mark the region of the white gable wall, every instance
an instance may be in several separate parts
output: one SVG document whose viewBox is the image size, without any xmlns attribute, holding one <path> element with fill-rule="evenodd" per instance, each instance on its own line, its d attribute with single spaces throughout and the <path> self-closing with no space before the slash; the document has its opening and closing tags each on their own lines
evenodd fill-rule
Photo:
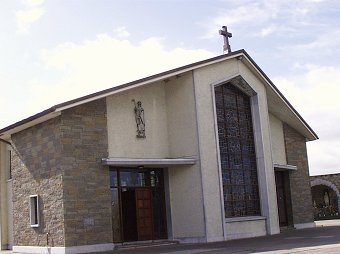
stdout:
<svg viewBox="0 0 340 254">
<path fill-rule="evenodd" d="M 176 158 L 189 157 L 198 159 L 198 147 L 196 121 L 195 106 L 191 71 L 179 76 L 163 81 L 157 82 L 107 97 L 108 139 L 109 157 L 134 158 Z M 178 166 L 166 169 L 168 185 L 168 193 L 167 202 L 171 205 L 167 211 L 169 237 L 183 241 L 190 242 L 205 241 L 205 229 L 200 168 L 198 164 L 190 166 Z M 136 138 L 136 126 L 134 114 L 134 105 L 131 100 L 141 101 L 145 116 L 146 139 Z"/>
<path fill-rule="evenodd" d="M 213 241 L 224 240 L 224 228 L 223 201 L 221 193 L 220 178 L 220 173 L 218 161 L 218 153 L 217 149 L 218 145 L 216 137 L 215 126 L 214 107 L 212 85 L 213 84 L 228 77 L 232 77 L 238 74 L 237 60 L 233 59 L 232 60 L 207 66 L 194 71 L 194 79 L 197 115 L 200 152 L 200 156 L 203 184 L 203 188 L 205 208 L 207 233 L 208 241 Z"/>
<path fill-rule="evenodd" d="M 233 59 L 220 63 L 207 66 L 194 71 L 194 78 L 196 103 L 198 118 L 198 127 L 200 150 L 205 208 L 208 241 L 213 241 L 221 239 L 226 239 L 247 237 L 259 235 L 279 233 L 276 198 L 275 183 L 271 150 L 269 120 L 266 94 L 266 90 L 263 84 L 256 77 L 240 60 Z M 257 162 L 261 203 L 262 217 L 250 219 L 241 218 L 237 219 L 224 219 L 223 203 L 220 170 L 217 158 L 219 157 L 218 142 L 215 124 L 213 93 L 212 86 L 220 84 L 240 74 L 249 85 L 250 85 L 257 95 L 252 97 L 252 105 Z M 241 225 L 245 229 L 244 232 L 235 231 L 234 228 L 240 228 Z M 254 224 L 259 225 L 257 229 L 254 228 Z M 253 224 L 253 219 L 259 221 Z M 249 227 L 245 226 L 249 223 Z"/>
<path fill-rule="evenodd" d="M 238 64 L 241 75 L 248 84 L 254 89 L 257 94 L 256 96 L 252 97 L 252 103 L 253 119 L 255 143 L 257 161 L 259 185 L 261 204 L 261 209 L 262 215 L 266 217 L 266 222 L 267 234 L 276 234 L 280 232 L 279 226 L 275 179 L 273 167 L 272 150 L 272 146 L 270 136 L 270 129 L 269 118 L 268 103 L 266 91 L 264 84 L 251 72 L 245 64 L 240 60 Z"/>
<path fill-rule="evenodd" d="M 277 119 L 272 118 L 271 122 L 274 127 L 270 129 L 270 124 L 265 85 L 239 60 L 234 58 L 227 61 L 209 65 L 167 80 L 157 82 L 107 97 L 108 132 L 109 144 L 109 157 L 142 158 L 163 158 L 194 157 L 198 159 L 198 163 L 193 166 L 174 167 L 168 169 L 169 196 L 170 210 L 170 235 L 175 239 L 199 241 L 214 241 L 279 233 L 273 164 L 282 161 L 282 130 Z M 261 216 L 254 218 L 238 218 L 224 219 L 223 197 L 219 159 L 219 147 L 216 129 L 214 110 L 214 86 L 221 84 L 239 75 L 246 81 L 257 94 L 251 98 L 253 116 L 261 205 Z M 132 99 L 141 102 L 145 111 L 146 139 L 136 139 L 136 125 L 134 116 Z M 272 155 L 272 148 L 276 149 L 274 161 Z M 278 142 L 271 145 L 271 137 Z"/>
<path fill-rule="evenodd" d="M 164 158 L 169 156 L 167 128 L 167 118 L 164 82 L 158 82 L 133 89 L 107 97 L 108 141 L 109 157 L 138 158 Z M 145 113 L 146 138 L 136 138 L 136 124 L 135 120 L 133 98 L 136 102 L 141 100 Z"/>
</svg>

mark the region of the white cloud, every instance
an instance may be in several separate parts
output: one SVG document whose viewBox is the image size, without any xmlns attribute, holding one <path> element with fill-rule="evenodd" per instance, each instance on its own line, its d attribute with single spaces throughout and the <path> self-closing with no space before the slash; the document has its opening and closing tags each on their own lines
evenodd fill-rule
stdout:
<svg viewBox="0 0 340 254">
<path fill-rule="evenodd" d="M 34 7 L 34 6 L 38 6 L 42 5 L 45 1 L 46 0 L 24 0 L 22 1 L 24 5 Z"/>
<path fill-rule="evenodd" d="M 71 43 L 64 43 L 59 45 L 53 49 L 43 51 L 43 60 L 47 67 L 64 71 L 68 73 L 68 78 L 76 79 L 82 83 L 100 83 L 104 86 L 120 83 L 162 71 L 209 57 L 213 56 L 213 53 L 205 50 L 193 50 L 178 48 L 168 51 L 163 48 L 162 39 L 158 38 L 150 38 L 142 41 L 138 44 L 133 44 L 127 40 L 122 40 L 112 37 L 107 34 L 100 34 L 93 40 L 85 41 L 79 44 Z"/>
<path fill-rule="evenodd" d="M 278 78 L 273 79 L 274 82 L 286 97 L 292 104 L 302 115 L 319 136 L 320 140 L 308 143 L 308 152 L 311 174 L 317 174 L 339 172 L 340 168 L 340 150 L 337 148 L 340 147 L 340 105 L 339 101 L 340 87 L 339 83 L 340 77 L 340 66 L 318 66 L 309 64 L 305 66 L 305 72 L 301 75 L 292 77 Z"/>
<path fill-rule="evenodd" d="M 275 78 L 275 83 L 291 101 L 303 110 L 314 112 L 328 110 L 340 110 L 340 105 L 337 98 L 340 91 L 338 80 L 340 80 L 340 67 L 326 66 L 306 65 L 307 70 L 300 76 L 296 76 L 289 78 Z M 317 105 L 317 109 L 312 109 L 306 106 L 314 106 Z"/>
<path fill-rule="evenodd" d="M 227 9 L 220 10 L 216 17 L 211 20 L 208 24 L 208 32 L 204 38 L 212 38 L 216 36 L 216 28 L 221 26 L 226 25 L 230 28 L 231 27 L 235 28 L 235 26 L 249 23 L 250 24 L 254 22 L 262 23 L 268 20 L 272 17 L 276 15 L 276 10 L 270 10 L 266 8 L 260 3 L 248 3 L 250 4 L 241 5 L 235 8 Z"/>
<path fill-rule="evenodd" d="M 266 36 L 274 33 L 279 34 L 285 31 L 296 31 L 296 27 L 306 26 L 308 25 L 309 15 L 312 11 L 317 9 L 318 5 L 323 1 L 317 0 L 306 0 L 302 1 L 286 0 L 266 1 L 268 0 L 252 1 L 227 1 L 230 5 L 226 8 L 219 10 L 216 16 L 210 20 L 205 22 L 203 26 L 207 27 L 207 32 L 204 38 L 213 38 L 216 34 L 216 28 L 226 24 L 232 31 L 237 29 L 240 33 L 244 32 L 248 36 L 256 37 L 261 36 Z M 254 31 L 249 33 L 250 30 Z"/>
<path fill-rule="evenodd" d="M 126 27 L 122 26 L 124 27 L 118 27 L 115 29 L 113 31 L 116 36 L 116 37 L 121 38 L 125 38 L 130 36 L 130 34 L 127 30 Z"/>
<path fill-rule="evenodd" d="M 330 50 L 334 52 L 334 49 L 337 49 L 340 42 L 340 29 L 335 29 L 337 30 L 328 31 L 324 33 L 319 35 L 315 40 L 304 44 L 292 45 L 287 46 L 282 48 L 284 50 L 291 50 L 295 51 L 292 53 L 297 53 L 302 51 L 304 53 L 309 53 L 309 54 L 313 53 L 313 51 L 321 50 L 324 52 L 328 50 Z"/>
<path fill-rule="evenodd" d="M 277 27 L 275 25 L 271 25 L 265 28 L 261 29 L 260 35 L 263 37 L 267 36 L 273 33 L 277 30 Z"/>
<path fill-rule="evenodd" d="M 325 0 L 304 0 L 305 2 L 310 3 L 319 3 L 327 1 Z"/>
<path fill-rule="evenodd" d="M 44 2 L 44 0 L 26 0 L 22 2 L 26 7 L 25 9 L 16 11 L 15 16 L 16 16 L 17 28 L 17 33 L 21 34 L 25 34 L 28 33 L 30 28 L 33 23 L 38 21 L 43 15 L 45 11 L 41 6 Z"/>
<path fill-rule="evenodd" d="M 8 125 L 62 102 L 131 81 L 177 67 L 214 56 L 212 52 L 200 49 L 193 49 L 175 48 L 168 50 L 164 49 L 161 38 L 150 38 L 135 44 L 125 39 L 118 39 L 107 34 L 99 34 L 96 38 L 78 43 L 69 42 L 61 44 L 51 49 L 42 50 L 40 62 L 36 63 L 37 69 L 37 76 L 32 76 L 28 81 L 10 79 L 0 75 L 0 84 L 6 84 L 7 91 L 0 92 L 0 108 L 5 109 L 1 113 L 0 128 Z M 7 107 L 11 103 L 7 94 L 16 94 L 17 102 L 14 107 Z"/>
<path fill-rule="evenodd" d="M 313 175 L 327 174 L 336 173 L 340 172 L 339 158 L 340 154 L 337 148 L 335 147 L 339 147 L 339 142 L 337 139 L 335 142 L 331 141 L 325 142 L 320 139 L 320 140 L 307 143 L 308 153 L 309 165 L 313 165 L 310 168 L 310 174 Z"/>
<path fill-rule="evenodd" d="M 70 42 L 61 44 L 51 49 L 46 49 L 42 52 L 41 65 L 45 67 L 39 71 L 39 76 L 34 77 L 25 84 L 19 84 L 26 89 L 24 96 L 30 100 L 17 107 L 23 110 L 18 111 L 13 109 L 11 118 L 1 118 L 5 121 L 0 123 L 3 127 L 23 118 L 65 101 L 131 81 L 187 64 L 214 56 L 212 52 L 199 49 L 193 50 L 181 48 L 165 49 L 160 38 L 151 38 L 144 40 L 137 44 L 134 44 L 127 40 L 119 39 L 113 37 L 107 34 L 101 34 L 92 40 L 84 41 L 78 44 Z M 0 93 L 0 102 L 3 96 Z"/>
</svg>

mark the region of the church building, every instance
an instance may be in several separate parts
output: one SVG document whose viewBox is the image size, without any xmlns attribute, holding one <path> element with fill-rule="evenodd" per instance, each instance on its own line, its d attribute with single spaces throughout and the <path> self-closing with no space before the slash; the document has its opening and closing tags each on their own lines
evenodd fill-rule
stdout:
<svg viewBox="0 0 340 254">
<path fill-rule="evenodd" d="M 186 243 L 210 242 L 277 234 L 284 228 L 305 228 L 314 226 L 313 208 L 308 165 L 306 142 L 318 139 L 317 135 L 249 55 L 243 49 L 174 69 L 59 104 L 0 130 L 0 233 L 1 249 L 11 249 L 15 252 L 30 253 L 70 254 L 113 250 L 116 246 L 130 242 L 171 240 Z"/>
</svg>

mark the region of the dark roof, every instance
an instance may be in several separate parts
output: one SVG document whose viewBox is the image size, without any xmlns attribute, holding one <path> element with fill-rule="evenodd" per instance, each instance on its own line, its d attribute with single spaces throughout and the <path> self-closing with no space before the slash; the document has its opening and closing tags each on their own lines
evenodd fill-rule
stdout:
<svg viewBox="0 0 340 254">
<path fill-rule="evenodd" d="M 294 108 L 268 77 L 248 54 L 244 49 L 221 55 L 200 61 L 173 69 L 153 75 L 130 82 L 100 91 L 84 96 L 52 106 L 51 108 L 47 109 L 29 117 L 17 122 L 2 129 L 0 129 L 0 137 L 2 133 L 10 130 L 32 121 L 48 114 L 56 111 L 56 109 L 64 107 L 86 100 L 113 92 L 140 83 L 159 78 L 163 76 L 169 75 L 186 69 L 194 68 L 201 65 L 231 57 L 240 54 L 244 54 L 261 74 L 270 84 L 274 89 L 283 99 L 300 119 L 314 135 L 318 139 L 317 135 L 302 117 Z"/>
</svg>

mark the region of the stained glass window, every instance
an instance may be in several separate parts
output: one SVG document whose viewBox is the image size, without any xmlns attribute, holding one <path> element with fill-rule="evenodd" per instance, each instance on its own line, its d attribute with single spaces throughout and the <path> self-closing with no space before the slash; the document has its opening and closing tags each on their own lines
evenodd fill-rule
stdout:
<svg viewBox="0 0 340 254">
<path fill-rule="evenodd" d="M 258 185 L 256 159 L 254 139 L 251 114 L 250 97 L 231 84 L 228 83 L 215 88 L 216 109 L 218 130 L 220 152 L 222 176 L 225 216 L 227 217 L 235 217 L 260 215 L 260 205 Z"/>
</svg>

